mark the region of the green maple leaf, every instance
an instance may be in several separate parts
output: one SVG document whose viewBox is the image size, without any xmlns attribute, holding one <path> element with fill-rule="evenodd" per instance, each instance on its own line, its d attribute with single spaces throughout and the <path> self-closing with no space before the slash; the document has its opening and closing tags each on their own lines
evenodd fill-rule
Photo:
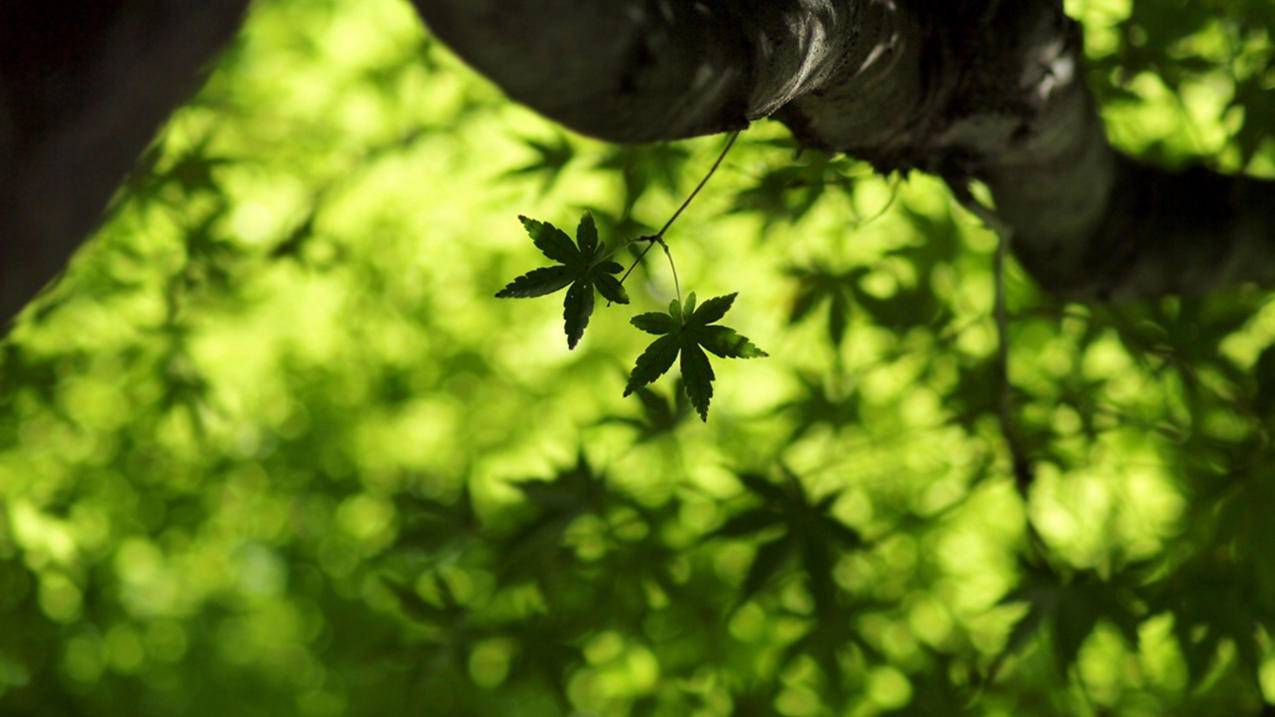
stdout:
<svg viewBox="0 0 1275 717">
<path fill-rule="evenodd" d="M 833 347 L 841 347 L 849 321 L 853 293 L 851 288 L 869 271 L 862 268 L 856 268 L 849 271 L 838 271 L 821 263 L 817 262 L 807 267 L 792 267 L 787 270 L 788 275 L 797 280 L 798 284 L 790 314 L 789 323 L 796 324 L 804 320 L 821 304 L 828 303 L 827 333 Z"/>
<path fill-rule="evenodd" d="M 645 332 L 660 336 L 637 359 L 625 390 L 625 396 L 656 380 L 668 370 L 676 359 L 681 355 L 681 371 L 686 393 L 702 420 L 706 421 L 715 376 L 703 348 L 722 358 L 754 358 L 768 355 L 744 337 L 728 327 L 710 325 L 724 317 L 736 298 L 735 293 L 707 300 L 697 310 L 695 294 L 691 292 L 684 307 L 675 299 L 670 305 L 668 313 L 644 313 L 631 318 L 633 325 Z"/>
<path fill-rule="evenodd" d="M 588 324 L 595 302 L 594 289 L 610 302 L 628 305 L 629 297 L 615 275 L 624 270 L 620 264 L 609 260 L 606 245 L 598 241 L 597 229 L 592 216 L 586 212 L 581 219 L 575 243 L 562 231 L 551 224 L 520 216 L 521 221 L 538 249 L 558 265 L 533 270 L 516 278 L 495 296 L 499 298 L 528 298 L 549 295 L 569 286 L 564 303 L 564 327 L 570 349 L 574 349 Z"/>
</svg>

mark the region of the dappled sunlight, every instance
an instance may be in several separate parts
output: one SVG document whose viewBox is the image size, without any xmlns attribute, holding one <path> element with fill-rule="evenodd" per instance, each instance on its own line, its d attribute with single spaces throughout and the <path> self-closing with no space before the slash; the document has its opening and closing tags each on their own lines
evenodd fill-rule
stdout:
<svg viewBox="0 0 1275 717">
<path fill-rule="evenodd" d="M 597 306 L 577 348 L 564 346 L 563 297 L 507 302 L 493 296 L 515 276 L 547 264 L 517 220 L 521 213 L 573 231 L 587 209 L 610 246 L 656 232 L 723 149 L 721 137 L 623 149 L 565 133 L 505 99 L 426 33 L 409 4 L 392 0 L 263 0 L 203 91 L 173 118 L 62 281 L 33 304 L 0 347 L 0 714 L 853 715 L 1074 715 L 1246 714 L 1275 699 L 1270 453 L 1275 307 L 1255 292 L 1111 307 L 1064 303 L 1044 296 L 1016 265 L 1007 272 L 1010 387 L 997 375 L 996 236 L 956 204 L 939 180 L 916 173 L 876 177 L 866 164 L 797 148 L 778 123 L 760 122 L 743 134 L 704 193 L 665 235 L 679 278 L 657 248 L 625 284 L 631 306 Z M 1230 170 L 1275 168 L 1271 128 L 1270 31 L 1212 19 L 1181 31 L 1142 24 L 1174 9 L 1167 1 L 1074 0 L 1111 136 L 1123 150 L 1174 163 L 1205 156 Z M 712 408 L 703 422 L 677 367 L 626 399 L 626 378 L 651 338 L 628 325 L 635 313 L 664 311 L 679 290 L 705 298 L 740 292 L 724 322 L 770 354 L 743 362 L 712 357 Z M 1010 430 L 1018 430 L 1035 478 L 1025 496 L 1015 490 Z M 627 267 L 640 241 L 614 256 Z M 1136 57 L 1126 77 L 1110 63 Z"/>
</svg>

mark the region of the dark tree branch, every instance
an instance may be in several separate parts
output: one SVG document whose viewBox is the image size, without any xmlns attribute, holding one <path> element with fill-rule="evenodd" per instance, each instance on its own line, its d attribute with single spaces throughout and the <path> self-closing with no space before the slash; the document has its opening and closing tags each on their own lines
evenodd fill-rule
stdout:
<svg viewBox="0 0 1275 717">
<path fill-rule="evenodd" d="M 1137 164 L 1111 150 L 1083 78 L 1080 33 L 1055 0 L 945 2 L 916 0 L 413 0 L 437 36 L 515 99 L 578 131 L 614 141 L 641 142 L 736 130 L 761 117 L 778 117 L 805 144 L 864 158 L 883 171 L 929 170 L 953 182 L 981 179 L 992 190 L 998 215 L 1014 230 L 1016 257 L 1047 289 L 1063 295 L 1100 298 L 1204 291 L 1247 281 L 1275 283 L 1275 183 L 1195 171 L 1176 175 Z M 196 88 L 201 69 L 237 29 L 249 0 L 100 0 L 73 11 L 43 0 L 0 2 L 0 321 L 6 321 L 64 266 L 77 245 L 95 227 L 110 196 L 166 116 Z"/>
<path fill-rule="evenodd" d="M 1098 229 L 1064 253 L 1019 253 L 1019 257 L 1037 278 L 1059 295 L 1113 299 L 1171 294 L 1192 295 L 1249 283 L 1275 287 L 1275 182 L 1250 177 L 1226 175 L 1198 168 L 1173 173 L 1120 157 L 1110 208 Z"/>
<path fill-rule="evenodd" d="M 1014 231 L 1016 256 L 1045 288 L 1060 295 L 1099 299 L 1201 292 L 1249 281 L 1275 284 L 1275 183 L 1196 170 L 1179 174 L 1139 165 L 1112 150 L 1083 78 L 1081 33 L 1056 0 L 944 3 L 929 0 L 722 0 L 698 2 L 615 0 L 584 11 L 572 0 L 414 0 L 435 33 L 514 98 L 579 131 L 615 141 L 646 141 L 723 131 L 772 114 L 787 124 L 803 144 L 865 158 L 882 171 L 930 170 L 953 182 L 984 181 L 992 191 L 999 215 Z"/>
</svg>

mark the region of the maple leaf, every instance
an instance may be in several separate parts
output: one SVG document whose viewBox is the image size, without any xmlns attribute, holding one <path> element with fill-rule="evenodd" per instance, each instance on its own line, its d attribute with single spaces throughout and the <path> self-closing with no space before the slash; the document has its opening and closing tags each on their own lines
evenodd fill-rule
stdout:
<svg viewBox="0 0 1275 717">
<path fill-rule="evenodd" d="M 496 298 L 528 298 L 549 295 L 569 286 L 564 303 L 564 326 L 569 348 L 574 349 L 584 332 L 594 308 L 594 289 L 610 302 L 628 304 L 630 299 L 615 275 L 624 270 L 620 264 L 609 260 L 606 245 L 598 241 L 597 229 L 591 214 L 585 213 L 578 227 L 575 243 L 562 231 L 551 224 L 524 217 L 519 217 L 535 245 L 546 257 L 559 263 L 555 266 L 538 268 L 516 278 L 497 294 Z"/>
<path fill-rule="evenodd" d="M 680 355 L 682 377 L 687 395 L 702 420 L 706 421 L 715 376 L 703 348 L 722 358 L 750 358 L 768 356 L 765 352 L 728 327 L 711 325 L 726 315 L 736 297 L 736 293 L 707 300 L 697 310 L 695 294 L 691 292 L 684 306 L 676 299 L 670 305 L 668 313 L 645 313 L 632 317 L 631 324 L 644 331 L 659 336 L 637 359 L 625 390 L 625 397 L 653 382 L 666 372 Z"/>
<path fill-rule="evenodd" d="M 1001 599 L 1001 604 L 1026 603 L 1029 611 L 1013 626 L 1004 646 L 989 668 L 987 678 L 989 682 L 996 677 L 1001 667 L 1008 658 L 1022 651 L 1042 628 L 1048 627 L 1055 666 L 1061 676 L 1066 676 L 1077 660 L 1082 646 L 1100 622 L 1110 623 L 1118 629 L 1129 645 L 1136 649 L 1139 643 L 1138 627 L 1142 619 L 1141 612 L 1134 597 L 1137 585 L 1141 583 L 1145 564 L 1131 564 L 1109 578 L 1104 578 L 1094 571 L 1083 571 L 1070 575 L 1060 575 L 1048 567 L 1024 564 L 1021 584 Z"/>
<path fill-rule="evenodd" d="M 787 270 L 788 275 L 797 280 L 798 286 L 790 313 L 789 324 L 795 324 L 804 320 L 822 303 L 828 303 L 827 333 L 833 347 L 841 346 L 848 325 L 853 296 L 851 287 L 868 272 L 865 268 L 859 267 L 846 271 L 838 271 L 817 262 L 809 267 L 792 267 Z"/>
<path fill-rule="evenodd" d="M 528 164 L 506 171 L 503 176 L 508 177 L 532 177 L 539 175 L 541 179 L 540 194 L 545 195 L 557 183 L 567 165 L 571 162 L 575 154 L 574 148 L 565 135 L 559 134 L 549 141 L 544 141 L 533 138 L 523 138 L 524 145 L 534 153 L 535 158 Z"/>
<path fill-rule="evenodd" d="M 637 433 L 636 442 L 641 444 L 666 436 L 674 434 L 690 414 L 691 408 L 681 380 L 677 380 L 671 394 L 668 398 L 647 387 L 638 388 L 635 392 L 641 404 L 641 415 L 637 417 L 612 415 L 599 420 L 598 425 L 621 425 L 634 429 Z"/>
</svg>

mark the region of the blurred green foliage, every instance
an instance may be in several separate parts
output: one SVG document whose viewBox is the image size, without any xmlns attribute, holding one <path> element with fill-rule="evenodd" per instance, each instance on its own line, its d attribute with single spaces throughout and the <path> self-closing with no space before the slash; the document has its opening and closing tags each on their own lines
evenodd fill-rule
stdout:
<svg viewBox="0 0 1275 717">
<path fill-rule="evenodd" d="M 556 302 L 496 302 L 491 294 L 537 259 L 515 216 L 521 212 L 569 226 L 588 208 L 607 242 L 647 234 L 664 222 L 716 155 L 721 139 L 622 149 L 567 135 L 506 100 L 436 44 L 401 0 L 264 0 L 204 91 L 176 116 L 115 201 L 106 227 L 0 345 L 0 713 L 16 715 L 1255 715 L 1275 699 L 1275 496 L 1270 439 L 1275 402 L 1275 305 L 1258 292 L 1113 307 L 1059 304 L 1010 270 L 1011 365 L 1020 426 L 1037 478 L 1026 500 L 1015 492 L 998 413 L 991 237 L 927 177 L 879 178 L 852 160 L 797 153 L 781 127 L 763 122 L 746 132 L 709 189 L 669 235 L 684 285 L 706 296 L 740 291 L 730 320 L 771 353 L 770 359 L 720 363 L 711 421 L 702 425 L 671 378 L 622 399 L 626 372 L 645 340 L 612 310 L 600 313 L 577 350 L 564 350 Z M 1167 164 L 1202 158 L 1226 170 L 1275 175 L 1275 84 L 1270 0 L 1072 0 L 1068 9 L 1086 24 L 1092 82 L 1120 147 Z M 664 265 L 649 260 L 628 285 L 634 312 L 662 310 L 674 293 Z"/>
</svg>

